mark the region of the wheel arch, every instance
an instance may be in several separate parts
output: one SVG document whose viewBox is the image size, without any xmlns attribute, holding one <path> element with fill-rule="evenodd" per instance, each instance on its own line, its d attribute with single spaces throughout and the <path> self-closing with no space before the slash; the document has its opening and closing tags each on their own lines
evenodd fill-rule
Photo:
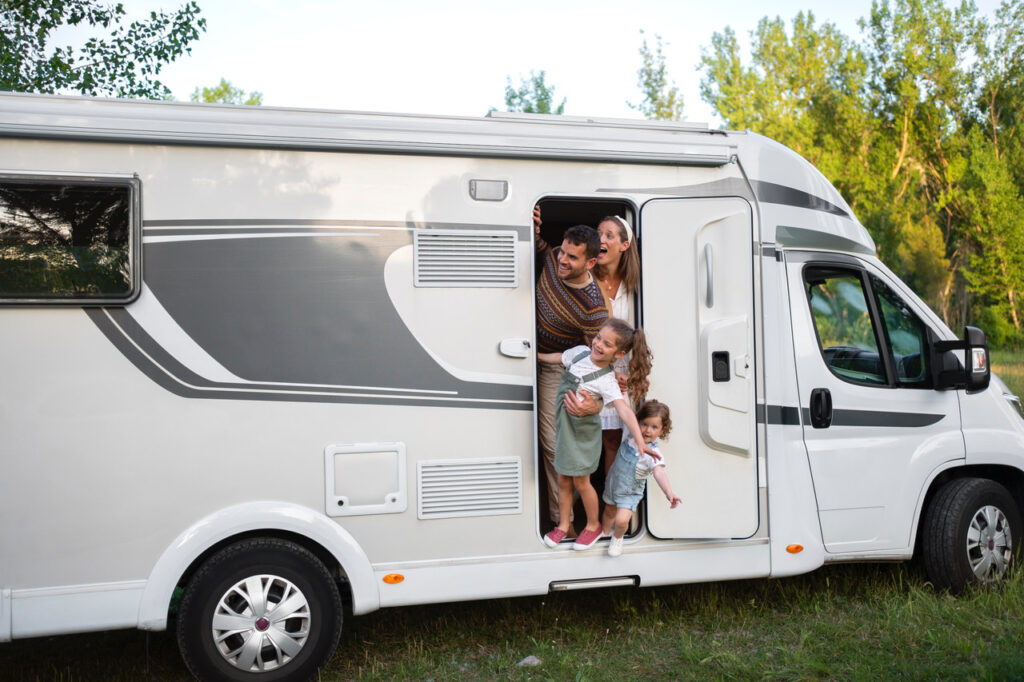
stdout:
<svg viewBox="0 0 1024 682">
<path fill-rule="evenodd" d="M 156 562 L 147 580 L 139 606 L 138 627 L 144 630 L 166 630 L 171 603 L 176 588 L 185 583 L 206 559 L 224 546 L 245 538 L 258 537 L 274 537 L 292 541 L 312 552 L 334 573 L 345 580 L 341 588 L 351 601 L 352 613 L 356 615 L 379 609 L 379 595 L 371 564 L 363 549 L 346 530 L 322 514 L 301 505 L 275 501 L 255 501 L 224 508 L 204 517 L 179 534 L 167 547 Z"/>
<path fill-rule="evenodd" d="M 1024 471 L 1011 466 L 998 464 L 971 464 L 973 465 L 957 466 L 939 471 L 931 480 L 918 507 L 915 526 L 914 555 L 920 555 L 921 545 L 922 527 L 925 522 L 926 512 L 938 491 L 950 481 L 965 478 L 979 478 L 991 480 L 1003 486 L 1011 495 L 1022 517 L 1024 517 Z"/>
</svg>

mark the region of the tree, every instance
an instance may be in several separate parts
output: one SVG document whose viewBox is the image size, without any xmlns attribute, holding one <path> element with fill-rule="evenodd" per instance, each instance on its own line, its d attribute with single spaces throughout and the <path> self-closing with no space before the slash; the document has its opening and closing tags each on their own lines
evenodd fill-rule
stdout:
<svg viewBox="0 0 1024 682">
<path fill-rule="evenodd" d="M 196 88 L 190 96 L 190 101 L 197 102 L 258 106 L 262 105 L 262 93 L 253 91 L 246 95 L 243 89 L 234 86 L 222 77 L 218 85 L 211 87 Z"/>
<path fill-rule="evenodd" d="M 639 104 L 627 103 L 632 108 L 640 112 L 646 118 L 652 120 L 681 120 L 683 116 L 683 99 L 674 83 L 669 85 L 667 77 L 661 37 L 655 34 L 656 46 L 654 52 L 651 51 L 645 38 L 639 51 L 642 59 L 642 65 L 638 72 L 638 85 L 644 95 L 644 101 Z"/>
<path fill-rule="evenodd" d="M 190 0 L 174 13 L 152 11 L 146 20 L 126 23 L 126 13 L 122 4 L 105 6 L 98 0 L 4 0 L 0 5 L 0 90 L 57 94 L 75 92 L 87 95 L 163 99 L 170 98 L 170 91 L 156 78 L 163 67 L 191 49 L 190 45 L 206 27 L 197 3 Z M 53 45 L 56 31 L 67 26 L 90 26 L 96 32 L 79 46 Z"/>
<path fill-rule="evenodd" d="M 1024 220 L 1019 218 L 1024 182 L 1024 0 L 1004 0 L 991 25 L 979 18 L 972 2 L 950 7 L 942 0 L 874 0 L 869 16 L 860 22 L 864 38 L 857 44 L 826 23 L 817 26 L 811 13 L 799 13 L 789 28 L 779 19 L 764 18 L 752 34 L 750 60 L 744 60 L 731 28 L 715 34 L 702 57 L 702 96 L 730 127 L 750 129 L 777 139 L 810 160 L 837 186 L 873 237 L 883 258 L 954 327 L 977 322 L 1005 341 L 1024 340 Z"/>
<path fill-rule="evenodd" d="M 564 113 L 565 99 L 552 110 L 552 104 L 554 100 L 554 86 L 548 86 L 545 82 L 545 70 L 535 74 L 531 69 L 529 80 L 522 77 L 519 89 L 513 88 L 511 78 L 507 78 L 507 84 L 505 90 L 505 98 L 506 110 L 512 112 L 555 114 L 560 115 Z"/>
</svg>

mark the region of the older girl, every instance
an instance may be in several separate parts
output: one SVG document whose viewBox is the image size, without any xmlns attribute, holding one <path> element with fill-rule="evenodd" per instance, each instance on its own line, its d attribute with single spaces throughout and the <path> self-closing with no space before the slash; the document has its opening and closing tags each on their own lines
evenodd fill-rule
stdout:
<svg viewBox="0 0 1024 682">
<path fill-rule="evenodd" d="M 556 398 L 556 434 L 554 467 L 557 473 L 559 524 L 543 538 L 546 545 L 555 548 L 568 533 L 574 488 L 580 495 L 587 518 L 586 526 L 576 539 L 573 548 L 579 550 L 590 549 L 602 534 L 598 495 L 590 482 L 590 475 L 598 466 L 602 449 L 600 420 L 595 414 L 576 418 L 566 411 L 564 398 L 567 393 L 585 392 L 602 398 L 605 404 L 613 407 L 638 444 L 644 442 L 637 420 L 612 373 L 612 363 L 633 349 L 635 358 L 649 354 L 643 332 L 618 319 L 609 319 L 598 331 L 590 346 L 577 346 L 562 353 L 537 353 L 541 362 L 565 366 Z M 646 381 L 646 375 L 640 367 L 631 366 L 630 381 Z"/>
</svg>

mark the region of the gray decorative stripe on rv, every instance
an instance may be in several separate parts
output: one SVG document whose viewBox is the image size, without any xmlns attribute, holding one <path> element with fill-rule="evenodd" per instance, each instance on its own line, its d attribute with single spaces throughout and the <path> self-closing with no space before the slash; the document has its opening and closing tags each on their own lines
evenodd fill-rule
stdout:
<svg viewBox="0 0 1024 682">
<path fill-rule="evenodd" d="M 665 195 L 683 198 L 702 198 L 720 196 L 737 196 L 749 199 L 753 199 L 746 183 L 737 178 L 728 178 L 708 183 L 667 187 L 600 188 L 596 191 L 608 193 L 644 193 Z M 798 189 L 775 183 L 754 180 L 751 184 L 758 200 L 765 203 L 779 204 L 823 212 L 843 217 L 850 218 L 849 214 L 842 208 L 820 197 Z"/>
<path fill-rule="evenodd" d="M 319 233 L 332 234 L 343 228 L 359 227 L 366 228 L 384 228 L 490 231 L 496 230 L 516 231 L 518 239 L 522 241 L 533 239 L 532 225 L 498 225 L 442 222 L 430 221 L 419 223 L 410 221 L 350 220 L 336 220 L 306 219 L 300 220 L 278 219 L 190 219 L 186 220 L 148 220 L 143 223 L 145 236 L 207 235 L 249 233 L 255 234 L 268 233 L 291 233 L 302 234 Z"/>
<path fill-rule="evenodd" d="M 412 242 L 407 229 L 350 232 L 343 241 L 329 235 L 292 239 L 243 239 L 161 240 L 144 244 L 145 282 L 175 324 L 212 359 L 239 380 L 200 377 L 165 350 L 124 308 L 91 316 L 109 338 L 152 379 L 172 392 L 190 397 L 463 406 L 532 410 L 532 387 L 460 380 L 438 365 L 402 322 L 387 293 L 383 265 L 394 251 Z"/>
</svg>

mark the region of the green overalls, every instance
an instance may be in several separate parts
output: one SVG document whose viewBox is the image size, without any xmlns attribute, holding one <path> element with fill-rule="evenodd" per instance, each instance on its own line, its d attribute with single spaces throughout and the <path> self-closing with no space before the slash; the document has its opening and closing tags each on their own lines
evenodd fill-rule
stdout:
<svg viewBox="0 0 1024 682">
<path fill-rule="evenodd" d="M 556 434 L 554 465 L 556 472 L 564 476 L 582 476 L 591 474 L 597 469 L 602 448 L 602 428 L 599 414 L 576 417 L 567 412 L 564 405 L 564 397 L 568 391 L 576 391 L 580 384 L 594 380 L 612 371 L 611 365 L 586 375 L 581 378 L 574 376 L 567 367 L 562 374 L 555 402 L 556 408 L 555 418 Z M 589 356 L 591 351 L 587 350 L 582 352 L 573 359 L 570 366 Z"/>
</svg>

